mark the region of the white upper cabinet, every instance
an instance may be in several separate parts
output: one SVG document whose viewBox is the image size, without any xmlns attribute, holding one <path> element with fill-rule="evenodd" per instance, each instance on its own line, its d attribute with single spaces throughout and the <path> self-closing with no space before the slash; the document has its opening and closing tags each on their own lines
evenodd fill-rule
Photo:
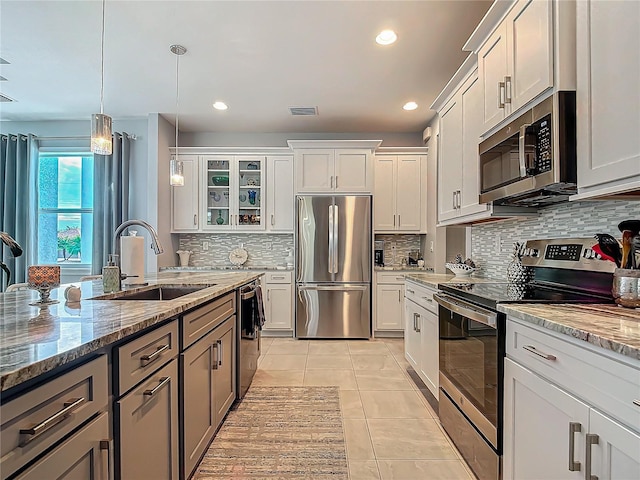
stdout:
<svg viewBox="0 0 640 480">
<path fill-rule="evenodd" d="M 640 189 L 640 1 L 629 1 L 580 0 L 577 4 L 577 172 L 578 194 L 574 199 L 613 195 Z"/>
<path fill-rule="evenodd" d="M 506 88 L 505 81 L 508 74 L 506 24 L 501 24 L 489 38 L 486 43 L 478 53 L 478 73 L 481 80 L 483 103 L 483 130 L 487 131 L 506 117 Z"/>
<path fill-rule="evenodd" d="M 482 95 L 482 125 L 481 134 L 488 132 L 548 90 L 555 89 L 575 89 L 575 81 L 575 3 L 563 0 L 518 0 L 514 2 L 495 2 L 464 48 L 478 53 L 478 69 Z"/>
<path fill-rule="evenodd" d="M 181 155 L 177 158 L 182 162 L 184 179 L 185 181 L 184 186 L 178 186 L 171 187 L 172 208 L 171 215 L 172 232 L 191 232 L 199 230 L 199 161 L 197 155 Z"/>
<path fill-rule="evenodd" d="M 266 200 L 264 196 L 266 156 L 241 156 L 209 155 L 202 157 L 204 180 L 203 216 L 202 229 L 214 231 L 243 230 L 248 231 L 265 229 L 264 205 Z"/>
<path fill-rule="evenodd" d="M 351 140 L 339 141 L 320 140 L 316 141 L 291 141 L 287 142 L 294 151 L 295 193 L 299 194 L 318 193 L 371 193 L 373 189 L 373 151 L 382 141 Z"/>
<path fill-rule="evenodd" d="M 508 64 L 510 68 L 511 79 L 507 84 L 507 98 L 511 103 L 511 109 L 515 111 L 522 107 L 546 89 L 553 86 L 553 67 L 552 0 L 519 0 L 513 8 L 507 18 L 507 52 Z"/>
<path fill-rule="evenodd" d="M 294 190 L 293 167 L 293 156 L 290 155 L 286 156 L 267 156 L 267 220 L 266 225 L 267 231 L 274 232 L 293 233 L 294 223 Z"/>
<path fill-rule="evenodd" d="M 413 154 L 399 155 L 376 155 L 374 163 L 375 167 L 374 198 L 374 232 L 421 232 L 422 214 L 426 209 L 425 201 L 426 196 L 423 192 L 422 164 L 426 161 L 426 156 Z"/>
<path fill-rule="evenodd" d="M 462 156 L 462 110 L 459 95 L 456 95 L 440 112 L 438 160 L 438 221 L 444 221 L 458 216 L 458 193 L 461 188 Z"/>
</svg>

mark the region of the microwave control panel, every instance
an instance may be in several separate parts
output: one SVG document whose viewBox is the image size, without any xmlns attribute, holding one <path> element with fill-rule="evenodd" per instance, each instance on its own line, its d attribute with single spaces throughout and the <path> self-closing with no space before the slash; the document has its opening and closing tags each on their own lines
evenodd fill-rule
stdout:
<svg viewBox="0 0 640 480">
<path fill-rule="evenodd" d="M 536 169 L 537 173 L 543 173 L 552 170 L 552 144 L 551 121 L 551 116 L 550 114 L 535 123 L 537 136 L 536 149 Z"/>
</svg>

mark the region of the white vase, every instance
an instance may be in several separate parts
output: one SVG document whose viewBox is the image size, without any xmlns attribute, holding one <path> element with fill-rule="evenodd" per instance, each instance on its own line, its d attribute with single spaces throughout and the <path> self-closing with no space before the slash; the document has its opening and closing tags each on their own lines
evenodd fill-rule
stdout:
<svg viewBox="0 0 640 480">
<path fill-rule="evenodd" d="M 185 267 L 189 266 L 189 262 L 192 251 L 187 251 L 179 250 L 176 252 L 179 256 L 180 264 L 181 267 Z"/>
</svg>

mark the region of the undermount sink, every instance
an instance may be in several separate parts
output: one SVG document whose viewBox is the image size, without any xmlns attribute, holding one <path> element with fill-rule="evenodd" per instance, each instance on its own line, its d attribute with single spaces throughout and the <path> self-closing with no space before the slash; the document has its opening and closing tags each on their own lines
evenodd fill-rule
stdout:
<svg viewBox="0 0 640 480">
<path fill-rule="evenodd" d="M 175 299 L 215 285 L 216 284 L 209 284 L 205 285 L 192 286 L 168 285 L 157 286 L 143 291 L 120 292 L 105 299 L 116 300 L 145 300 L 158 301 Z M 98 297 L 94 299 L 101 299 Z"/>
</svg>

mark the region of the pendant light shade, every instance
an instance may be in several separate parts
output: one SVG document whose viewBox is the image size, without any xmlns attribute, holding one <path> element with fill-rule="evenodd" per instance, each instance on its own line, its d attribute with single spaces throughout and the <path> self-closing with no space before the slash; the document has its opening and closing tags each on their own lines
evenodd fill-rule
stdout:
<svg viewBox="0 0 640 480">
<path fill-rule="evenodd" d="M 170 186 L 184 186 L 185 182 L 183 168 L 183 163 L 179 160 L 178 153 L 179 118 L 179 58 L 187 52 L 187 50 L 184 46 L 175 44 L 170 46 L 170 51 L 176 55 L 176 106 L 175 129 L 175 153 L 170 162 Z"/>
<path fill-rule="evenodd" d="M 99 114 L 93 114 L 91 121 L 91 152 L 95 154 L 104 155 L 112 155 L 112 120 L 110 116 L 101 113 Z"/>
<path fill-rule="evenodd" d="M 101 79 L 100 102 L 100 114 L 92 114 L 91 125 L 91 152 L 95 154 L 104 155 L 112 155 L 112 121 L 111 117 L 103 113 L 104 81 L 104 48 L 105 26 L 105 6 L 106 0 L 102 0 L 102 22 L 101 45 Z"/>
</svg>

